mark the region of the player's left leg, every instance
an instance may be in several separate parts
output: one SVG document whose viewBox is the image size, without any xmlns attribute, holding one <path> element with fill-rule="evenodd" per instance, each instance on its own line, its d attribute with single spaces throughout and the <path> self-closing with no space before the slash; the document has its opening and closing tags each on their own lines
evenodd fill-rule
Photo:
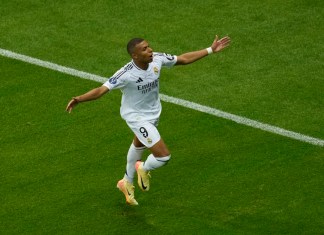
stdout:
<svg viewBox="0 0 324 235">
<path fill-rule="evenodd" d="M 149 148 L 152 154 L 150 154 L 145 162 L 144 161 L 143 168 L 144 170 L 149 171 L 156 169 L 165 165 L 170 160 L 171 156 L 170 152 L 167 147 L 162 138 L 157 142 L 157 143 L 150 148 Z"/>
<path fill-rule="evenodd" d="M 163 140 L 164 139 L 161 139 L 149 149 L 153 153 L 148 156 L 148 157 L 145 162 L 142 162 L 138 161 L 135 166 L 138 174 L 138 184 L 140 188 L 144 191 L 148 191 L 150 187 L 150 171 L 161 167 L 167 164 L 171 157 L 171 155 L 168 149 Z"/>
</svg>

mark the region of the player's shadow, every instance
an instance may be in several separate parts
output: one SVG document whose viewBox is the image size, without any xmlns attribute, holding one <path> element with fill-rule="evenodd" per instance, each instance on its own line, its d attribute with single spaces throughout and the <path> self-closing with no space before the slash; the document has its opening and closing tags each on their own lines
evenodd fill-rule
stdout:
<svg viewBox="0 0 324 235">
<path fill-rule="evenodd" d="M 126 232 L 132 232 L 130 231 L 134 229 L 134 231 L 139 232 L 139 230 L 144 232 L 145 233 L 149 233 L 147 232 L 153 233 L 157 231 L 156 227 L 151 223 L 149 221 L 151 220 L 146 216 L 148 216 L 145 211 L 141 206 L 132 206 L 125 204 L 120 205 L 120 210 L 121 214 L 124 218 L 124 220 L 127 225 L 128 231 Z"/>
</svg>

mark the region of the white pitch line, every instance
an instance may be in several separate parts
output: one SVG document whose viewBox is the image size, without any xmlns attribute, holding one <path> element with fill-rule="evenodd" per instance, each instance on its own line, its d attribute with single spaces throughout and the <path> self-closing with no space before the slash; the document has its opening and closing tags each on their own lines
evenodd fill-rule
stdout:
<svg viewBox="0 0 324 235">
<path fill-rule="evenodd" d="M 175 104 L 192 109 L 219 117 L 236 122 L 237 123 L 241 124 L 265 131 L 273 133 L 293 139 L 319 146 L 324 146 L 324 140 L 319 139 L 298 133 L 267 124 L 243 117 L 229 113 L 220 110 L 205 106 L 199 104 L 173 97 L 162 94 L 159 95 L 163 101 Z"/>
<path fill-rule="evenodd" d="M 160 94 L 161 100 L 198 111 L 212 115 L 229 120 L 233 121 L 237 123 L 241 124 L 265 131 L 283 136 L 303 142 L 318 146 L 324 146 L 324 140 L 305 135 L 260 122 L 250 119 L 229 113 L 220 110 L 181 99 L 162 94 Z M 0 55 L 5 57 L 14 59 L 36 65 L 53 70 L 74 76 L 98 82 L 103 83 L 107 80 L 107 78 L 88 73 L 56 64 L 31 57 L 6 50 L 0 48 Z"/>
</svg>

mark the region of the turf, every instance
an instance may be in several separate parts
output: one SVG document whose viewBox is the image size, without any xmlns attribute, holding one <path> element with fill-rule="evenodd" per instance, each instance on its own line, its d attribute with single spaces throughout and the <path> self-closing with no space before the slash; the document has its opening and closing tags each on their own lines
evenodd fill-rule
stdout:
<svg viewBox="0 0 324 235">
<path fill-rule="evenodd" d="M 125 169 L 125 156 L 133 135 L 119 116 L 120 92 L 113 92 L 99 100 L 81 105 L 69 116 L 64 110 L 69 99 L 101 84 L 80 79 L 14 60 L 0 57 L 0 105 L 2 113 L 0 117 L 1 189 L 0 234 L 245 234 L 322 234 L 324 230 L 323 217 L 323 148 L 247 127 L 225 120 L 163 102 L 163 111 L 159 128 L 172 153 L 172 161 L 165 167 L 153 172 L 152 187 L 149 193 L 140 192 L 137 186 L 135 194 L 140 206 L 135 208 L 125 205 L 123 195 L 115 188 Z M 161 92 L 316 137 L 324 140 L 323 57 L 323 1 L 254 1 L 244 2 L 184 1 L 117 1 L 27 1 L 0 1 L 0 37 L 0 48 L 10 50 L 103 76 L 109 76 L 129 60 L 124 46 L 131 37 L 140 36 L 148 39 L 153 49 L 176 54 L 209 46 L 215 34 L 228 35 L 232 38 L 232 46 L 218 55 L 210 56 L 192 65 L 163 71 L 161 78 Z"/>
</svg>

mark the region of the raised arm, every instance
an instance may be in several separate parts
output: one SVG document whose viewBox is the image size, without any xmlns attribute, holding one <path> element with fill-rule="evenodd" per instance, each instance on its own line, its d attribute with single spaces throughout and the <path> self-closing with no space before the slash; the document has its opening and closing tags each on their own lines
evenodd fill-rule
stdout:
<svg viewBox="0 0 324 235">
<path fill-rule="evenodd" d="M 176 65 L 184 65 L 192 63 L 210 54 L 219 52 L 220 51 L 227 47 L 230 43 L 230 38 L 227 36 L 222 38 L 218 40 L 218 36 L 216 35 L 215 39 L 210 47 L 208 48 L 196 51 L 185 53 L 178 56 L 177 55 L 177 60 Z"/>
<path fill-rule="evenodd" d="M 78 103 L 83 102 L 94 100 L 99 98 L 103 95 L 109 91 L 109 89 L 105 86 L 100 86 L 102 87 L 95 88 L 84 94 L 76 97 L 73 97 L 72 99 L 68 104 L 66 108 L 66 112 L 67 110 L 70 114 L 72 110 Z"/>
</svg>

